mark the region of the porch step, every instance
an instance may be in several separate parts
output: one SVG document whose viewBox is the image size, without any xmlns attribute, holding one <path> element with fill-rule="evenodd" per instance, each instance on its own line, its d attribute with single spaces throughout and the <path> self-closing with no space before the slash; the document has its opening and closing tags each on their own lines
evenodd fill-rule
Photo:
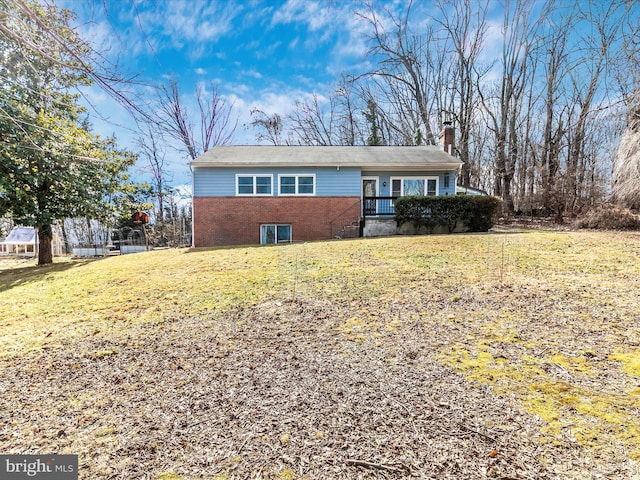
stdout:
<svg viewBox="0 0 640 480">
<path fill-rule="evenodd" d="M 341 239 L 346 238 L 358 238 L 360 235 L 360 222 L 361 221 L 357 220 L 348 225 L 346 225 L 336 234 L 335 238 Z"/>
</svg>

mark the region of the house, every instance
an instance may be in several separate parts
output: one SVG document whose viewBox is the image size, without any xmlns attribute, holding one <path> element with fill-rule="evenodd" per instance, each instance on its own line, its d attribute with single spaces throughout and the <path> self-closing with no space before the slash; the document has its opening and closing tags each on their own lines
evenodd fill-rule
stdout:
<svg viewBox="0 0 640 480">
<path fill-rule="evenodd" d="M 0 255 L 26 256 L 35 257 L 38 251 L 39 242 L 36 229 L 32 227 L 14 227 L 5 239 L 0 239 Z M 53 255 L 61 255 L 63 250 L 62 243 L 58 235 L 54 233 L 52 244 Z"/>
<path fill-rule="evenodd" d="M 253 244 L 266 244 L 350 237 L 395 234 L 396 226 L 393 217 L 393 199 L 407 195 L 456 195 L 456 175 L 461 162 L 438 146 L 375 147 L 359 146 L 218 146 L 191 162 L 193 181 L 193 247 Z"/>
<path fill-rule="evenodd" d="M 486 191 L 468 186 L 466 186 L 458 185 L 456 191 L 456 193 L 459 195 L 484 196 L 488 196 L 488 193 Z"/>
</svg>

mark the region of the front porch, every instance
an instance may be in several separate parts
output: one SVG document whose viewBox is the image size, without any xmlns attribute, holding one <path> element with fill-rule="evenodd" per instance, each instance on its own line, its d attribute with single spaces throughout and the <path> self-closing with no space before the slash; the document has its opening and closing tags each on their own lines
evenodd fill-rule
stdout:
<svg viewBox="0 0 640 480">
<path fill-rule="evenodd" d="M 400 197 L 396 196 L 364 196 L 362 203 L 362 218 L 373 217 L 392 217 L 395 215 L 394 208 L 394 201 Z"/>
<path fill-rule="evenodd" d="M 362 200 L 362 206 L 360 232 L 360 237 L 373 237 L 394 235 L 398 233 L 396 222 L 394 218 L 394 203 L 398 196 L 364 196 Z"/>
</svg>

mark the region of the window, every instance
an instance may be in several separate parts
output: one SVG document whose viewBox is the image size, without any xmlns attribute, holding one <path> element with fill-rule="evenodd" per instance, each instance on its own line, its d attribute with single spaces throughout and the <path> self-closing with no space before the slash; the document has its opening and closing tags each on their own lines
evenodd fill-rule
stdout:
<svg viewBox="0 0 640 480">
<path fill-rule="evenodd" d="M 279 191 L 280 195 L 315 195 L 315 175 L 281 175 L 279 178 Z"/>
<path fill-rule="evenodd" d="M 249 196 L 258 195 L 272 195 L 272 175 L 236 175 L 237 193 L 238 196 L 245 195 Z"/>
<path fill-rule="evenodd" d="M 415 177 L 409 177 L 405 178 L 391 178 L 391 195 L 397 197 L 401 196 L 420 195 L 438 195 L 438 181 L 437 177 L 427 177 L 423 178 Z"/>
<path fill-rule="evenodd" d="M 260 243 L 264 245 L 267 244 L 291 243 L 291 225 L 260 225 Z"/>
</svg>

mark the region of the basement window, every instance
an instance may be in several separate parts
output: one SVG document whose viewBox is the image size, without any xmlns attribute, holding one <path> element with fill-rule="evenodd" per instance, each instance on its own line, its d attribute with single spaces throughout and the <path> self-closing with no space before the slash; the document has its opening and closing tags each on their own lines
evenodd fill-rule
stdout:
<svg viewBox="0 0 640 480">
<path fill-rule="evenodd" d="M 291 243 L 291 225 L 279 225 L 275 224 L 269 225 L 260 225 L 260 243 L 263 245 L 285 243 Z"/>
</svg>

